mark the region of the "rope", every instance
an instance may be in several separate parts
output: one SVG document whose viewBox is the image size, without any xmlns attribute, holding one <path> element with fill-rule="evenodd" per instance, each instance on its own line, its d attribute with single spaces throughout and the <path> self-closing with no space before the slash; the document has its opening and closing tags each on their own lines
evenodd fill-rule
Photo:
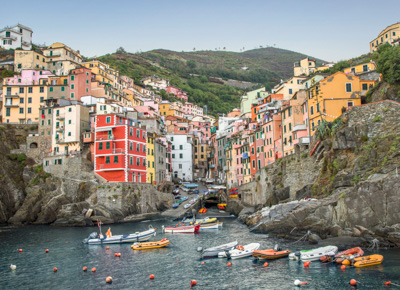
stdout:
<svg viewBox="0 0 400 290">
<path fill-rule="evenodd" d="M 374 238 L 371 242 L 370 247 L 369 245 L 368 250 L 371 250 L 375 248 L 375 246 L 378 251 L 379 249 L 379 240 L 375 239 Z"/>
<path fill-rule="evenodd" d="M 303 240 L 304 238 L 304 242 L 311 234 L 310 230 L 309 232 L 308 230 L 307 233 L 302 237 L 298 240 L 292 243 L 294 244 L 298 242 Z M 294 228 L 291 232 L 295 229 L 296 228 Z"/>
</svg>

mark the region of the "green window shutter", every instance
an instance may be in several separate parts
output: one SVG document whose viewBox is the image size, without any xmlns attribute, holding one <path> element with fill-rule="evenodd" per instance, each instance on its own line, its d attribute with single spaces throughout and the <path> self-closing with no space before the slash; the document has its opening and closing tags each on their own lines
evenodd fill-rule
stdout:
<svg viewBox="0 0 400 290">
<path fill-rule="evenodd" d="M 103 148 L 103 143 L 100 142 L 98 148 L 100 150 L 104 149 Z"/>
<path fill-rule="evenodd" d="M 108 156 L 106 156 L 106 164 L 110 164 L 110 157 Z"/>
<path fill-rule="evenodd" d="M 110 149 L 110 142 L 106 142 L 106 149 Z"/>
<path fill-rule="evenodd" d="M 118 156 L 114 156 L 114 163 L 118 163 Z"/>
</svg>

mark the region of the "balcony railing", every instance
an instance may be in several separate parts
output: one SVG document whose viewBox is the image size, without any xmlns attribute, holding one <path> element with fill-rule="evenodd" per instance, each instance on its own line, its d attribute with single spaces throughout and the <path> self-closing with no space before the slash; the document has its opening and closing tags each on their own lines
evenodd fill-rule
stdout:
<svg viewBox="0 0 400 290">
<path fill-rule="evenodd" d="M 10 93 L 7 92 L 4 96 L 6 98 L 19 98 L 19 94 L 17 93 L 12 93 L 14 94 Z"/>
<path fill-rule="evenodd" d="M 96 136 L 96 141 L 105 140 L 114 140 L 114 135 L 103 135 L 99 136 Z"/>
<path fill-rule="evenodd" d="M 7 107 L 19 107 L 19 104 L 13 104 L 9 102 L 6 102 L 4 106 Z"/>
<path fill-rule="evenodd" d="M 298 144 L 303 145 L 309 145 L 310 143 L 310 137 L 302 137 L 298 139 L 300 140 L 299 141 Z"/>
<path fill-rule="evenodd" d="M 65 114 L 57 114 L 56 117 L 57 120 L 65 119 Z"/>
<path fill-rule="evenodd" d="M 114 148 L 112 151 L 113 154 L 121 154 L 125 153 L 123 149 L 121 148 Z"/>
</svg>

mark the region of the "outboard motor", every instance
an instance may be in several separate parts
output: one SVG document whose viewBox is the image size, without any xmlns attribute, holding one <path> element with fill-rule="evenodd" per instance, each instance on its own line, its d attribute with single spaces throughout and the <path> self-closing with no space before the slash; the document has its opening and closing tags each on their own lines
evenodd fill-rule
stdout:
<svg viewBox="0 0 400 290">
<path fill-rule="evenodd" d="M 84 243 L 86 243 L 87 244 L 90 239 L 96 239 L 98 236 L 97 232 L 92 232 L 89 236 L 89 237 L 84 239 L 83 242 Z"/>
<path fill-rule="evenodd" d="M 300 260 L 301 253 L 302 252 L 298 251 L 296 253 L 295 251 L 295 256 L 297 256 Z"/>
<path fill-rule="evenodd" d="M 278 244 L 275 244 L 274 249 L 274 251 L 281 251 L 281 249 Z"/>
<path fill-rule="evenodd" d="M 197 252 L 202 252 L 203 250 L 203 248 L 202 247 L 198 247 L 197 250 Z"/>
<path fill-rule="evenodd" d="M 231 256 L 228 250 L 225 250 L 225 254 L 227 258 L 227 259 L 231 259 Z"/>
</svg>

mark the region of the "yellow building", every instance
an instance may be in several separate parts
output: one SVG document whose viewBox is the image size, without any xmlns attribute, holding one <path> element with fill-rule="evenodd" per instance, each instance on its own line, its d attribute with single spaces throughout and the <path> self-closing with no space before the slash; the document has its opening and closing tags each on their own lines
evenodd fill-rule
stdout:
<svg viewBox="0 0 400 290">
<path fill-rule="evenodd" d="M 22 124 L 35 124 L 39 123 L 39 109 L 42 104 L 44 104 L 44 100 L 47 99 L 48 90 L 45 84 L 45 79 L 40 79 L 39 84 L 30 85 L 16 84 L 12 85 L 8 84 L 4 78 L 4 85 L 3 90 L 5 91 L 2 110 L 3 115 L 2 119 L 3 123 Z"/>
<path fill-rule="evenodd" d="M 115 77 L 112 73 L 109 73 L 109 67 L 108 65 L 96 60 L 88 62 L 83 62 L 82 65 L 90 69 L 96 76 L 96 80 L 101 83 L 106 84 L 108 84 L 112 86 L 114 85 Z"/>
<path fill-rule="evenodd" d="M 184 113 L 182 108 L 177 105 L 177 103 L 182 104 L 178 102 L 171 103 L 168 101 L 162 101 L 159 105 L 160 116 L 165 116 L 165 117 L 169 116 L 173 116 L 183 118 Z"/>
<path fill-rule="evenodd" d="M 14 50 L 14 70 L 17 72 L 21 72 L 21 70 L 28 69 L 41 69 L 43 70 L 47 68 L 46 57 L 42 54 L 35 51 L 18 50 Z"/>
<path fill-rule="evenodd" d="M 294 63 L 294 76 L 300 76 L 302 75 L 307 76 L 315 70 L 316 66 L 316 61 L 312 59 L 307 57 L 299 61 Z"/>
<path fill-rule="evenodd" d="M 379 46 L 385 43 L 388 43 L 392 45 L 396 44 L 398 45 L 399 44 L 400 30 L 400 23 L 396 23 L 394 24 L 389 26 L 384 29 L 375 39 L 370 42 L 370 52 L 372 53 L 377 50 Z"/>
<path fill-rule="evenodd" d="M 47 69 L 55 74 L 60 75 L 68 75 L 70 70 L 77 68 L 82 62 L 82 57 L 79 52 L 74 50 L 62 43 L 57 42 L 43 49 L 43 53 L 46 58 L 47 65 Z"/>
<path fill-rule="evenodd" d="M 153 133 L 148 132 L 147 135 L 147 183 L 153 184 L 156 178 L 155 158 L 155 153 L 154 141 L 155 137 Z"/>
<path fill-rule="evenodd" d="M 329 122 L 333 121 L 344 113 L 349 107 L 361 105 L 361 97 L 367 92 L 369 88 L 375 84 L 376 81 L 362 80 L 357 76 L 347 74 L 343 72 L 338 72 L 316 83 L 307 90 L 309 126 L 310 130 L 310 135 L 314 135 L 317 127 L 323 119 Z"/>
<path fill-rule="evenodd" d="M 303 81 L 307 79 L 307 77 L 305 76 L 294 76 L 286 81 L 282 82 L 276 86 L 275 87 L 272 91 L 275 94 L 283 94 L 283 99 L 286 100 L 290 100 L 296 92 L 303 88 Z"/>
<path fill-rule="evenodd" d="M 367 62 L 369 63 L 365 63 L 357 65 L 344 69 L 345 74 L 346 73 L 349 73 L 358 74 L 371 71 L 375 71 L 376 70 L 376 66 L 374 62 Z"/>
</svg>

